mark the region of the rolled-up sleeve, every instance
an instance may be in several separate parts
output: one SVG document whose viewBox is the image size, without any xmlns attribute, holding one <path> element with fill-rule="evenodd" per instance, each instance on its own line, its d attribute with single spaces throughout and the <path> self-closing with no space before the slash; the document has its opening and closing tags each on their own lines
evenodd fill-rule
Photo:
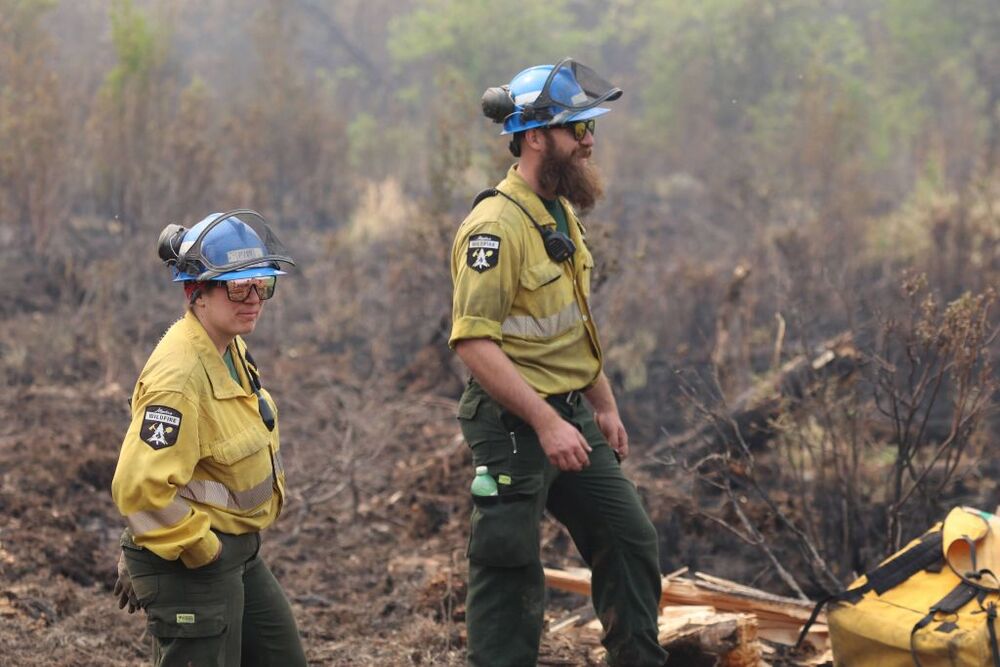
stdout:
<svg viewBox="0 0 1000 667">
<path fill-rule="evenodd" d="M 177 492 L 188 483 L 201 456 L 198 431 L 198 407 L 179 392 L 153 391 L 145 393 L 138 391 L 133 398 L 132 421 L 124 439 L 112 485 L 112 495 L 115 503 L 131 528 L 136 543 L 169 560 L 179 559 L 191 569 L 212 561 L 219 548 L 219 538 L 212 532 L 209 517 L 179 496 Z"/>
<path fill-rule="evenodd" d="M 452 323 L 449 345 L 452 349 L 462 339 L 488 338 L 502 345 L 502 323 L 509 313 L 514 296 L 517 290 L 522 251 L 516 238 L 506 230 L 504 225 L 496 222 L 479 222 L 464 224 L 456 236 L 452 250 L 451 269 L 454 289 Z"/>
</svg>

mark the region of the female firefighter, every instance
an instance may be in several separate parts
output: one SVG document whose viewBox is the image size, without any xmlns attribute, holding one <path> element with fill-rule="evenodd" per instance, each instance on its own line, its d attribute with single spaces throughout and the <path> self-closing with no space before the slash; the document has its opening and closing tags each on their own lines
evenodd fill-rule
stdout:
<svg viewBox="0 0 1000 667">
<path fill-rule="evenodd" d="M 170 224 L 160 235 L 158 255 L 172 269 L 173 281 L 182 283 L 189 306 L 185 315 L 168 329 L 143 367 L 131 398 L 131 424 L 125 436 L 112 485 L 113 500 L 127 521 L 115 590 L 120 607 L 144 608 L 153 645 L 153 663 L 159 667 L 191 665 L 229 667 L 253 665 L 306 665 L 299 635 L 287 598 L 260 555 L 261 533 L 281 512 L 285 480 L 281 460 L 276 409 L 242 337 L 253 332 L 265 302 L 274 296 L 280 264 L 294 264 L 259 214 L 248 209 L 212 214 L 189 229 Z"/>
</svg>

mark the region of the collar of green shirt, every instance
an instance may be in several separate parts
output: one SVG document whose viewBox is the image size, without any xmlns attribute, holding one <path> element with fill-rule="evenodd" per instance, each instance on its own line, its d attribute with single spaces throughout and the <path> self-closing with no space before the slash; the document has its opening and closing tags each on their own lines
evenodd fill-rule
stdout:
<svg viewBox="0 0 1000 667">
<path fill-rule="evenodd" d="M 551 200 L 542 198 L 543 205 L 556 222 L 556 227 L 558 231 L 568 235 L 569 233 L 569 228 L 564 208 L 559 200 Z"/>
</svg>

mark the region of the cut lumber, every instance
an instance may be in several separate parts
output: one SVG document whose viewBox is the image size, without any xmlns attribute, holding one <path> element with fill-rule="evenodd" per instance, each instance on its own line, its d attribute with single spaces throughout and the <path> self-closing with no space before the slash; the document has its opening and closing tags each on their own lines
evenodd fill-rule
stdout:
<svg viewBox="0 0 1000 667">
<path fill-rule="evenodd" d="M 750 614 L 721 613 L 709 606 L 669 606 L 662 610 L 658 623 L 658 642 L 683 664 L 691 660 L 696 660 L 697 664 L 711 664 L 726 667 L 759 667 L 764 649 L 757 640 L 756 619 Z M 604 649 L 598 645 L 602 634 L 602 628 L 599 620 L 595 619 L 573 631 L 578 644 L 593 647 L 589 653 L 594 660 L 601 661 L 604 656 Z"/>
<path fill-rule="evenodd" d="M 673 611 L 659 618 L 659 643 L 669 651 L 672 647 L 682 643 L 696 647 L 702 652 L 719 656 L 724 665 L 758 665 L 761 655 L 760 647 L 757 642 L 756 619 L 748 614 L 720 613 L 710 607 L 667 607 Z"/>
<path fill-rule="evenodd" d="M 694 579 L 675 579 L 664 583 L 661 598 L 661 604 L 708 604 L 725 611 L 750 611 L 760 616 L 802 624 L 810 617 L 814 606 L 811 602 L 775 595 L 726 580 L 696 573 Z"/>
<path fill-rule="evenodd" d="M 550 625 L 548 630 L 550 634 L 556 634 L 572 628 L 576 626 L 583 621 L 585 617 L 581 614 L 572 614 Z"/>
<path fill-rule="evenodd" d="M 589 569 L 581 568 L 575 568 L 571 570 L 562 570 L 550 568 L 544 568 L 544 572 L 546 583 L 549 587 L 588 596 L 591 594 L 591 573 Z"/>
<path fill-rule="evenodd" d="M 587 604 L 571 611 L 559 620 L 549 624 L 549 634 L 557 634 L 565 630 L 574 628 L 590 621 L 595 618 L 595 613 L 591 604 Z"/>
<path fill-rule="evenodd" d="M 813 603 L 775 595 L 734 582 L 695 572 L 694 578 L 664 577 L 660 602 L 661 608 L 681 606 L 703 609 L 708 608 L 722 612 L 752 614 L 755 618 L 755 631 L 760 637 L 776 643 L 792 645 L 797 641 L 798 634 L 812 612 Z M 590 595 L 590 571 L 584 568 L 561 570 L 545 568 L 546 583 L 551 587 L 584 595 Z M 821 613 L 807 635 L 807 640 L 821 653 L 828 647 L 828 632 L 825 615 Z"/>
</svg>

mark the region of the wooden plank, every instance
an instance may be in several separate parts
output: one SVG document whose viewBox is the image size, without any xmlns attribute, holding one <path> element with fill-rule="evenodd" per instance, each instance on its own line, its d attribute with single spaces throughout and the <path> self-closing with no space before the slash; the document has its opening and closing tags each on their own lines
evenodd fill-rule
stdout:
<svg viewBox="0 0 1000 667">
<path fill-rule="evenodd" d="M 711 656 L 716 664 L 727 667 L 759 667 L 764 649 L 757 640 L 756 619 L 750 614 L 721 613 L 709 606 L 673 606 L 664 608 L 658 620 L 658 642 L 667 649 L 687 655 Z M 598 619 L 594 619 L 584 625 L 570 629 L 561 627 L 560 632 L 569 632 L 576 643 L 592 648 L 589 654 L 596 662 L 604 661 L 604 649 L 599 644 L 602 633 L 602 627 Z"/>
<path fill-rule="evenodd" d="M 591 592 L 591 574 L 589 569 L 582 568 L 578 568 L 571 570 L 561 570 L 549 568 L 544 568 L 544 574 L 547 585 L 554 588 L 583 595 L 590 596 Z"/>
<path fill-rule="evenodd" d="M 750 614 L 720 613 L 709 607 L 691 607 L 692 613 L 685 617 L 678 615 L 672 618 L 661 616 L 658 637 L 660 644 L 669 651 L 683 645 L 689 652 L 694 646 L 702 653 L 718 657 L 718 664 L 728 667 L 756 667 L 760 664 L 762 652 L 757 638 L 756 619 Z M 685 609 L 674 607 L 675 611 Z"/>
<path fill-rule="evenodd" d="M 664 584 L 660 604 L 697 604 L 714 606 L 723 611 L 747 611 L 777 619 L 786 619 L 790 622 L 804 623 L 812 613 L 813 603 L 774 595 L 746 587 L 739 589 L 726 589 L 713 582 L 676 579 Z M 825 623 L 825 618 L 819 620 Z"/>
<path fill-rule="evenodd" d="M 572 628 L 585 618 L 580 614 L 572 614 L 549 626 L 548 632 L 551 634 L 556 634 Z"/>
<path fill-rule="evenodd" d="M 784 619 L 801 624 L 808 620 L 814 606 L 810 602 L 779 596 L 716 577 L 709 577 L 696 573 L 697 580 L 678 578 L 664 578 L 660 604 L 664 606 L 671 605 L 702 605 L 714 607 L 719 610 L 736 612 L 747 611 L 777 620 Z M 586 569 L 560 570 L 544 568 L 546 583 L 551 587 L 584 595 L 590 595 L 590 571 Z M 821 614 L 816 623 L 825 625 L 825 614 Z"/>
<path fill-rule="evenodd" d="M 743 613 L 754 614 L 761 636 L 777 643 L 794 644 L 800 630 L 811 614 L 813 607 L 812 603 L 775 595 L 734 582 L 704 574 L 695 573 L 695 580 L 675 576 L 664 578 L 660 604 L 662 609 L 677 606 L 714 609 L 720 612 Z M 553 588 L 590 596 L 590 571 L 586 569 L 560 570 L 545 568 L 546 583 Z M 822 650 L 827 646 L 828 636 L 825 615 L 821 613 L 809 633 L 809 640 Z"/>
</svg>

